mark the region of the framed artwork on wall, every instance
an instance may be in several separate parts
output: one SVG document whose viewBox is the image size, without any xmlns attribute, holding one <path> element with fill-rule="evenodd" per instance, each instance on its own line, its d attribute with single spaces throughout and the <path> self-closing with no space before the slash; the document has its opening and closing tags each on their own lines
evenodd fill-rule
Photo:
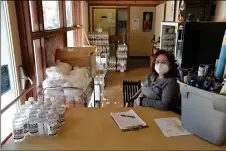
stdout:
<svg viewBox="0 0 226 151">
<path fill-rule="evenodd" d="M 145 32 L 151 32 L 152 30 L 152 24 L 153 16 L 153 12 L 143 12 L 143 26 L 142 31 Z"/>
</svg>

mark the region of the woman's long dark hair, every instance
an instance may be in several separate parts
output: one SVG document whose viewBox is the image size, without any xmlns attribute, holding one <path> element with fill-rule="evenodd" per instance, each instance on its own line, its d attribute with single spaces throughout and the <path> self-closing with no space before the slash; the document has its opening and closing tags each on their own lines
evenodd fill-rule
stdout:
<svg viewBox="0 0 226 151">
<path fill-rule="evenodd" d="M 155 65 L 156 59 L 159 55 L 163 55 L 166 56 L 169 62 L 170 69 L 164 76 L 168 78 L 173 77 L 177 77 L 178 73 L 178 68 L 176 67 L 178 67 L 176 63 L 175 58 L 173 54 L 165 51 L 164 50 L 160 50 L 156 52 L 153 64 L 152 65 L 152 74 L 154 74 L 158 75 L 158 74 L 155 70 Z"/>
</svg>

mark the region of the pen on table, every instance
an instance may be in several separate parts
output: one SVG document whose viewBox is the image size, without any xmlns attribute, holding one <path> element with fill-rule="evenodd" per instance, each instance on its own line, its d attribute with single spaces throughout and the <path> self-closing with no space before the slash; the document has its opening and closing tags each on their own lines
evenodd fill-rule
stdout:
<svg viewBox="0 0 226 151">
<path fill-rule="evenodd" d="M 122 118 L 123 117 L 135 118 L 135 116 L 127 115 L 121 114 Z"/>
</svg>

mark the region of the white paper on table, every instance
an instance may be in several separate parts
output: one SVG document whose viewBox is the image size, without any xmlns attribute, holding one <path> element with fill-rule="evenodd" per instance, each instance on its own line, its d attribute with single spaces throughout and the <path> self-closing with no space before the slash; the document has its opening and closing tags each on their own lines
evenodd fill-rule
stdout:
<svg viewBox="0 0 226 151">
<path fill-rule="evenodd" d="M 163 133 L 166 137 L 176 136 L 187 135 L 191 135 L 191 133 L 186 130 L 182 127 L 181 122 L 177 117 L 174 117 L 170 118 L 164 118 L 154 119 L 157 124 Z"/>
<path fill-rule="evenodd" d="M 135 128 L 139 128 L 138 129 L 143 127 L 147 127 L 147 124 L 135 113 L 137 112 L 134 112 L 131 108 L 131 110 L 124 112 L 110 113 L 111 116 L 115 121 L 121 130 L 126 130 Z M 123 114 L 124 115 L 130 116 L 134 116 L 135 118 L 122 117 L 121 115 Z"/>
</svg>

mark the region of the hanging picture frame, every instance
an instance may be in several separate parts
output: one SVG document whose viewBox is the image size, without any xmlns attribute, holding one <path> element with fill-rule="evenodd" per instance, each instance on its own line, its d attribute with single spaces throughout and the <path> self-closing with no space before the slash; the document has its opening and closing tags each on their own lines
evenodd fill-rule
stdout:
<svg viewBox="0 0 226 151">
<path fill-rule="evenodd" d="M 143 12 L 143 26 L 142 31 L 145 32 L 152 32 L 152 24 L 153 16 L 153 12 Z"/>
</svg>

